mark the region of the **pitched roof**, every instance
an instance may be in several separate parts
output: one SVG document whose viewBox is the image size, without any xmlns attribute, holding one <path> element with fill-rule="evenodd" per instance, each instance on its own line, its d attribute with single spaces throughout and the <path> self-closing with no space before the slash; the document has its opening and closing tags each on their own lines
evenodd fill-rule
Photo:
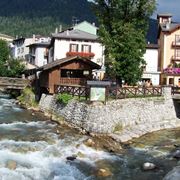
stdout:
<svg viewBox="0 0 180 180">
<path fill-rule="evenodd" d="M 99 29 L 99 28 L 95 26 L 96 25 L 92 23 L 92 24 L 87 21 L 83 21 L 79 23 L 74 26 L 73 28 L 75 28 L 80 25 L 83 24 L 87 24 L 97 29 Z"/>
<path fill-rule="evenodd" d="M 98 36 L 92 34 L 76 29 L 71 29 L 73 30 L 68 30 L 58 33 L 54 33 L 53 32 L 52 37 L 56 38 L 65 39 L 70 39 L 83 40 L 87 40 L 96 41 L 98 40 Z"/>
<path fill-rule="evenodd" d="M 75 59 L 80 60 L 85 63 L 90 65 L 90 67 L 91 65 L 93 69 L 99 69 L 101 68 L 100 65 L 97 64 L 90 60 L 86 58 L 84 58 L 77 56 L 71 56 L 73 57 L 68 57 L 57 60 L 47 64 L 39 68 L 41 70 L 48 70 L 57 66 L 60 66 L 65 63 L 75 60 Z"/>
<path fill-rule="evenodd" d="M 36 43 L 30 44 L 25 47 L 29 47 L 34 46 L 44 47 L 48 47 L 50 44 L 50 42 L 38 42 Z"/>
<path fill-rule="evenodd" d="M 165 24 L 160 24 L 161 30 L 164 32 L 170 32 L 174 30 L 179 27 L 180 27 L 180 24 L 178 23 L 169 23 Z"/>
</svg>

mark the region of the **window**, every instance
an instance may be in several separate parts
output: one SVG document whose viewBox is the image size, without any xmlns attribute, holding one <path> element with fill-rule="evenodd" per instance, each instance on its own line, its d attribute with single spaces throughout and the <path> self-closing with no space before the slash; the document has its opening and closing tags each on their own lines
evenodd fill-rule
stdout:
<svg viewBox="0 0 180 180">
<path fill-rule="evenodd" d="M 88 53 L 91 52 L 91 46 L 89 45 L 82 45 L 82 52 Z"/>
<path fill-rule="evenodd" d="M 21 51 L 21 53 L 24 53 L 24 48 L 22 46 Z"/>
<path fill-rule="evenodd" d="M 68 70 L 62 69 L 61 72 L 61 77 L 66 78 L 84 78 L 85 76 L 85 75 L 83 70 Z"/>
<path fill-rule="evenodd" d="M 20 48 L 17 49 L 17 54 L 20 54 Z"/>
<path fill-rule="evenodd" d="M 70 52 L 78 52 L 78 44 L 70 44 Z"/>
<path fill-rule="evenodd" d="M 180 49 L 176 49 L 175 54 L 176 57 L 180 57 Z"/>
</svg>

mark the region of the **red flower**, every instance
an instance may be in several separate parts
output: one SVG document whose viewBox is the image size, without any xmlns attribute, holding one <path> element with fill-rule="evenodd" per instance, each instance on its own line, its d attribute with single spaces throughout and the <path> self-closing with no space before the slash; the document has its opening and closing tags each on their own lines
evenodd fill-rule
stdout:
<svg viewBox="0 0 180 180">
<path fill-rule="evenodd" d="M 67 52 L 66 54 L 67 58 L 69 56 L 75 56 L 88 57 L 90 58 L 95 56 L 95 54 L 90 52 L 86 53 L 88 52 Z"/>
</svg>

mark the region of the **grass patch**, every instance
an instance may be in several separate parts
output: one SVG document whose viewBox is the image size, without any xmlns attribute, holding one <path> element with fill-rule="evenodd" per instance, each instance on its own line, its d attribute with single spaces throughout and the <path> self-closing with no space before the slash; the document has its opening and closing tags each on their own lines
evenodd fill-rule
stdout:
<svg viewBox="0 0 180 180">
<path fill-rule="evenodd" d="M 121 123 L 117 123 L 114 128 L 113 131 L 114 133 L 119 132 L 123 130 L 123 127 Z"/>
</svg>

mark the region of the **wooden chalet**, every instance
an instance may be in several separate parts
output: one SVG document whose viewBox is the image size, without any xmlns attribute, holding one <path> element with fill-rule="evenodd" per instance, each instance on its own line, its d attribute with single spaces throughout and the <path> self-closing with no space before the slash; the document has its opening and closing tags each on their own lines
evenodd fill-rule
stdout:
<svg viewBox="0 0 180 180">
<path fill-rule="evenodd" d="M 101 67 L 97 64 L 90 60 L 82 57 L 76 56 L 72 57 L 68 57 L 54 61 L 41 67 L 39 70 L 41 71 L 39 77 L 39 84 L 41 89 L 46 89 L 51 94 L 55 93 L 55 88 L 54 90 L 55 85 L 76 85 L 82 86 L 86 85 L 87 80 L 92 80 L 92 70 L 95 69 L 100 69 Z"/>
</svg>

